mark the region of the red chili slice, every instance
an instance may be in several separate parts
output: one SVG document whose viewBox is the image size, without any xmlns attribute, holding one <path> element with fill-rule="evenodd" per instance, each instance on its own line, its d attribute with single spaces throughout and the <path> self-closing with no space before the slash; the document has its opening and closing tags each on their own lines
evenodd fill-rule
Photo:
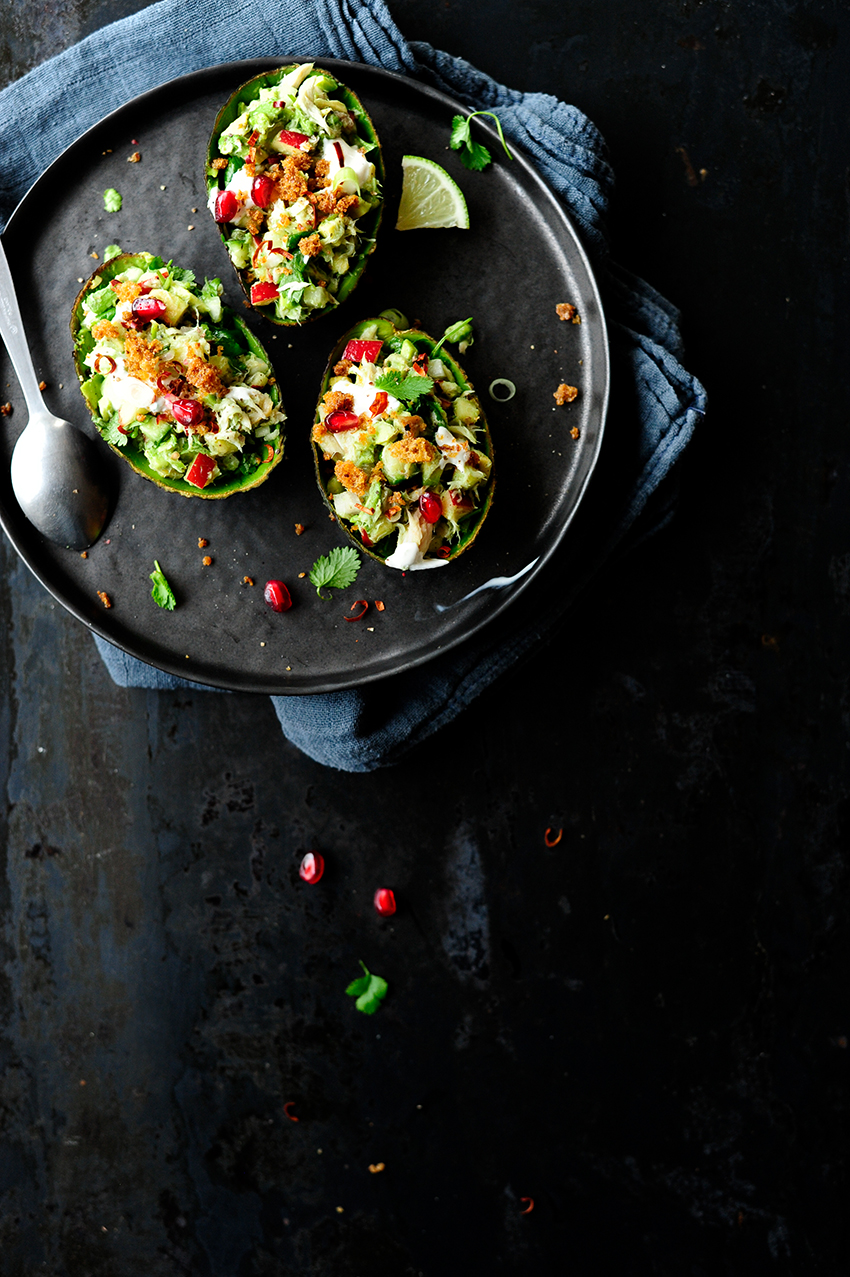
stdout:
<svg viewBox="0 0 850 1277">
<path fill-rule="evenodd" d="M 272 461 L 274 457 L 275 453 L 274 447 L 271 444 L 267 443 L 264 446 L 265 456 L 265 460 L 267 463 Z"/>
<path fill-rule="evenodd" d="M 388 394 L 384 391 L 380 391 L 372 402 L 370 409 L 370 414 L 373 418 L 379 415 L 386 409 L 388 402 Z"/>
<path fill-rule="evenodd" d="M 324 420 L 323 424 L 326 429 L 334 433 L 348 430 L 357 427 L 360 423 L 360 419 L 358 415 L 350 411 L 339 409 L 329 414 Z"/>
<path fill-rule="evenodd" d="M 346 621 L 357 621 L 365 615 L 369 607 L 368 601 L 364 599 L 360 600 L 356 600 L 351 606 L 350 611 L 354 611 L 354 608 L 361 607 L 362 609 L 356 616 L 350 616 L 346 615 L 343 619 Z"/>
<path fill-rule="evenodd" d="M 341 167 L 345 167 L 345 160 L 342 148 L 339 142 L 335 141 L 333 144 L 340 166 Z"/>
<path fill-rule="evenodd" d="M 379 340 L 352 339 L 348 342 L 341 358 L 353 362 L 360 362 L 365 359 L 374 363 L 379 355 L 383 342 Z"/>
<path fill-rule="evenodd" d="M 553 848 L 561 841 L 563 834 L 563 828 L 559 829 L 554 837 L 550 837 L 553 832 L 551 828 L 547 828 L 544 835 L 544 843 L 549 848 Z"/>
<path fill-rule="evenodd" d="M 282 130 L 279 134 L 279 139 L 281 143 L 294 147 L 299 148 L 304 142 L 308 141 L 308 136 L 294 131 Z"/>
<path fill-rule="evenodd" d="M 266 282 L 254 283 L 251 288 L 250 300 L 253 305 L 264 304 L 274 300 L 279 296 L 277 287 L 274 283 Z"/>
<path fill-rule="evenodd" d="M 412 366 L 415 372 L 422 375 L 427 375 L 427 370 L 426 366 L 428 361 L 427 352 L 421 352 L 414 358 Z"/>
<path fill-rule="evenodd" d="M 289 1111 L 294 1107 L 294 1101 L 288 1101 L 282 1106 L 285 1116 L 291 1121 L 298 1122 L 299 1118 Z"/>
<path fill-rule="evenodd" d="M 204 454 L 198 453 L 185 475 L 185 481 L 201 489 L 205 487 L 208 483 L 216 463 L 212 458 Z"/>
<path fill-rule="evenodd" d="M 367 547 L 367 548 L 371 547 L 374 543 L 371 539 L 366 532 L 361 530 L 360 534 L 363 545 Z"/>
<path fill-rule="evenodd" d="M 115 359 L 108 355 L 101 354 L 96 357 L 94 364 L 94 370 L 96 374 L 106 375 L 114 371 L 117 365 Z M 100 366 L 101 360 L 106 360 L 110 366 L 104 374 Z"/>
<path fill-rule="evenodd" d="M 530 1197 L 521 1197 L 520 1199 L 521 1203 L 527 1203 L 529 1204 L 519 1213 L 524 1215 L 532 1212 L 534 1208 L 534 1199 Z"/>
</svg>

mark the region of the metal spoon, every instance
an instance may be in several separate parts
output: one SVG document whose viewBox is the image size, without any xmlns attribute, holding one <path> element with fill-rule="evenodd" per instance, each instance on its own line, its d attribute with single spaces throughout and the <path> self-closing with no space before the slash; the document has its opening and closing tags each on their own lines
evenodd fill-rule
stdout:
<svg viewBox="0 0 850 1277">
<path fill-rule="evenodd" d="M 88 547 L 98 539 L 106 523 L 110 505 L 107 477 L 98 445 L 71 423 L 53 415 L 47 408 L 38 385 L 4 248 L 0 240 L 0 334 L 9 354 L 23 393 L 30 419 L 16 443 L 11 460 L 11 484 L 20 508 L 36 529 L 53 542 L 80 550 Z"/>
</svg>

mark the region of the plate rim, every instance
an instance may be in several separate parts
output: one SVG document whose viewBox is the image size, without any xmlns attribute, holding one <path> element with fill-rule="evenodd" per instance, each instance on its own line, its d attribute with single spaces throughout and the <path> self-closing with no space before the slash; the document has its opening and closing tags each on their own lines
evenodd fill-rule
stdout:
<svg viewBox="0 0 850 1277">
<path fill-rule="evenodd" d="M 5 506 L 0 502 L 0 525 L 19 557 L 53 599 L 91 632 L 130 657 L 179 680 L 183 684 L 264 695 L 305 696 L 352 690 L 425 665 L 461 645 L 501 617 L 521 596 L 559 550 L 585 496 L 600 458 L 610 404 L 611 378 L 611 350 L 605 311 L 596 274 L 568 210 L 521 145 L 511 139 L 512 153 L 540 191 L 571 239 L 589 282 L 601 326 L 601 352 L 603 359 L 600 414 L 595 447 L 571 508 L 547 550 L 518 575 L 516 586 L 470 625 L 430 649 L 396 662 L 391 669 L 376 669 L 369 672 L 355 671 L 341 679 L 319 679 L 314 687 L 294 687 L 282 682 L 269 683 L 249 674 L 247 686 L 207 672 L 200 674 L 167 660 L 153 659 L 121 641 L 47 581 L 28 550 L 10 530 Z M 129 108 L 137 108 L 170 88 L 232 72 L 240 86 L 257 75 L 284 65 L 311 63 L 337 73 L 343 81 L 348 69 L 404 85 L 456 113 L 471 114 L 471 109 L 449 95 L 410 76 L 367 63 L 320 56 L 283 55 L 216 63 L 170 78 L 128 99 L 90 125 L 59 153 L 24 194 L 9 217 L 2 233 L 4 239 L 35 189 L 70 152 L 84 143 L 87 137 Z M 498 147 L 498 130 L 483 116 L 478 123 Z M 244 68 L 258 68 L 247 74 Z"/>
</svg>

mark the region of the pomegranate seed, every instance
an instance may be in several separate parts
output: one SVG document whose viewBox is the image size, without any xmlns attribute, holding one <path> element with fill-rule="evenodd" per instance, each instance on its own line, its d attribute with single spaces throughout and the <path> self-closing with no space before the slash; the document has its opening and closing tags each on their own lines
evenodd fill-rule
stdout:
<svg viewBox="0 0 850 1277">
<path fill-rule="evenodd" d="M 265 175 L 260 175 L 254 179 L 251 190 L 251 198 L 257 206 L 266 208 L 272 201 L 275 190 L 275 183 L 271 178 Z"/>
<path fill-rule="evenodd" d="M 352 429 L 358 426 L 360 422 L 359 415 L 346 410 L 339 409 L 329 414 L 324 420 L 323 424 L 326 429 L 332 432 L 338 432 Z"/>
<path fill-rule="evenodd" d="M 171 410 L 175 419 L 186 427 L 197 424 L 204 418 L 204 408 L 198 401 L 187 399 L 172 399 L 171 404 Z"/>
<path fill-rule="evenodd" d="M 165 303 L 160 299 L 142 295 L 134 299 L 131 308 L 133 317 L 144 322 L 159 321 L 165 317 L 167 310 Z"/>
<path fill-rule="evenodd" d="M 324 872 L 325 863 L 321 854 L 317 852 L 309 852 L 304 856 L 299 869 L 299 874 L 302 879 L 308 883 L 313 884 L 320 880 Z"/>
<path fill-rule="evenodd" d="M 239 202 L 233 191 L 223 190 L 217 194 L 214 204 L 214 220 L 218 223 L 226 223 L 231 221 L 237 214 L 239 207 Z"/>
<path fill-rule="evenodd" d="M 397 907 L 393 891 L 386 888 L 381 888 L 376 891 L 374 898 L 374 905 L 377 912 L 382 916 L 389 916 L 395 913 Z"/>
<path fill-rule="evenodd" d="M 285 584 L 279 580 L 269 580 L 264 587 L 264 600 L 273 611 L 281 613 L 290 609 L 292 605 L 291 596 Z"/>
<path fill-rule="evenodd" d="M 442 515 L 442 504 L 439 498 L 433 492 L 425 490 L 420 496 L 419 501 L 419 507 L 423 518 L 430 524 L 434 524 L 439 520 Z"/>
</svg>

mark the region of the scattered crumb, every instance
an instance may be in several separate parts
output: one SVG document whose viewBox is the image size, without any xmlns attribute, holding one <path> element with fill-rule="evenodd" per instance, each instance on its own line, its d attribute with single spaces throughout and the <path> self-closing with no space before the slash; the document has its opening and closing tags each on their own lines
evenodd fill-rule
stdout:
<svg viewBox="0 0 850 1277">
<path fill-rule="evenodd" d="M 135 163 L 140 162 L 142 157 L 140 152 L 136 151 L 128 157 L 128 162 Z"/>
<path fill-rule="evenodd" d="M 291 669 L 292 667 L 288 665 L 286 668 L 287 671 L 291 671 Z"/>
<path fill-rule="evenodd" d="M 131 145 L 138 145 L 137 139 L 131 139 Z"/>
<path fill-rule="evenodd" d="M 197 207 L 193 207 L 191 210 L 192 213 L 196 213 L 198 212 L 198 208 Z"/>
<path fill-rule="evenodd" d="M 382 1172 L 385 1170 L 385 1163 L 381 1162 L 375 1164 L 369 1164 L 368 1168 L 370 1173 L 374 1174 Z"/>
<path fill-rule="evenodd" d="M 367 632 L 374 632 L 374 627 L 365 627 L 367 628 Z"/>
<path fill-rule="evenodd" d="M 88 559 L 88 552 L 84 550 L 80 553 L 80 557 L 84 559 Z"/>
<path fill-rule="evenodd" d="M 570 321 L 575 324 L 581 323 L 581 317 L 576 307 L 570 303 L 562 303 L 555 306 L 558 317 L 563 321 Z"/>
<path fill-rule="evenodd" d="M 209 543 L 208 539 L 199 536 L 198 541 L 198 548 L 202 549 L 207 547 Z"/>
<path fill-rule="evenodd" d="M 331 522 L 336 522 L 336 518 L 333 514 L 329 514 L 329 518 Z"/>
<path fill-rule="evenodd" d="M 103 155 L 107 155 L 112 153 L 112 148 L 107 149 L 102 152 Z"/>
<path fill-rule="evenodd" d="M 83 277 L 78 277 L 77 280 L 78 283 L 82 283 L 84 282 Z"/>
<path fill-rule="evenodd" d="M 382 612 L 385 610 L 385 605 L 383 601 L 376 600 L 374 604 L 377 611 Z"/>
<path fill-rule="evenodd" d="M 266 645 L 264 641 L 261 641 L 260 644 L 261 647 L 265 647 L 265 645 Z"/>
<path fill-rule="evenodd" d="M 92 251 L 89 255 L 90 255 L 90 257 L 96 260 L 99 260 L 99 256 L 97 252 L 96 251 Z"/>
<path fill-rule="evenodd" d="M 8 416 L 12 414 L 13 408 L 11 402 L 6 402 L 0 406 L 0 413 L 4 416 Z"/>
<path fill-rule="evenodd" d="M 47 383 L 45 380 L 41 380 L 38 384 L 39 390 L 43 391 L 47 389 Z"/>
<path fill-rule="evenodd" d="M 304 525 L 300 523 L 295 523 L 294 528 L 295 526 L 295 533 L 299 536 L 303 534 L 304 530 Z"/>
<path fill-rule="evenodd" d="M 341 1213 L 340 1214 L 344 1212 L 344 1208 L 342 1206 L 338 1206 L 335 1208 L 337 1213 Z"/>
<path fill-rule="evenodd" d="M 578 392 L 576 387 L 561 383 L 553 394 L 556 404 L 560 406 L 572 402 L 576 399 Z"/>
<path fill-rule="evenodd" d="M 108 594 L 104 591 L 98 591 L 97 594 L 103 605 L 107 609 L 112 608 L 112 603 Z"/>
<path fill-rule="evenodd" d="M 161 185 L 160 188 L 161 191 L 165 191 L 167 189 L 165 185 Z"/>
<path fill-rule="evenodd" d="M 298 578 L 301 579 L 305 578 L 307 574 L 306 572 L 301 572 L 298 574 Z"/>
<path fill-rule="evenodd" d="M 187 227 L 187 230 L 190 231 L 194 230 L 195 228 L 193 224 L 189 224 Z"/>
<path fill-rule="evenodd" d="M 204 556 L 202 562 L 203 566 L 207 567 L 211 565 L 213 561 L 211 557 L 207 555 L 208 556 Z"/>
<path fill-rule="evenodd" d="M 577 440 L 580 436 L 580 431 L 577 426 L 573 426 L 570 431 L 570 435 L 573 440 Z"/>
<path fill-rule="evenodd" d="M 255 583 L 252 577 L 247 576 L 243 576 L 243 585 L 254 586 Z"/>
</svg>

